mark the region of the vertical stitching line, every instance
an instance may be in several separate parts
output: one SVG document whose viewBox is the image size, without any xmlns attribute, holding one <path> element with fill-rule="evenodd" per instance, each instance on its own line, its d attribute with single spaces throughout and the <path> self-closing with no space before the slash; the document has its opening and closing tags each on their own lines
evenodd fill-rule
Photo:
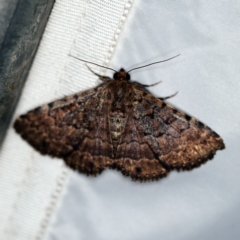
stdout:
<svg viewBox="0 0 240 240">
<path fill-rule="evenodd" d="M 53 214 L 55 209 L 56 209 L 57 204 L 62 193 L 65 185 L 66 185 L 68 178 L 68 177 L 70 173 L 69 169 L 65 167 L 64 163 L 63 162 L 62 169 L 60 176 L 57 180 L 55 189 L 53 190 L 50 198 L 48 207 L 46 207 L 45 212 L 45 216 L 42 220 L 40 226 L 40 228 L 35 238 L 37 240 L 42 240 L 46 233 Z"/>
<path fill-rule="evenodd" d="M 125 4 L 122 15 L 119 22 L 118 26 L 111 41 L 107 55 L 107 56 L 104 62 L 107 67 L 108 65 L 113 56 L 114 51 L 115 51 L 118 40 L 121 33 L 123 29 L 123 27 L 126 22 L 127 18 L 129 15 L 133 5 L 134 1 L 135 0 L 127 0 L 127 2 Z"/>
</svg>

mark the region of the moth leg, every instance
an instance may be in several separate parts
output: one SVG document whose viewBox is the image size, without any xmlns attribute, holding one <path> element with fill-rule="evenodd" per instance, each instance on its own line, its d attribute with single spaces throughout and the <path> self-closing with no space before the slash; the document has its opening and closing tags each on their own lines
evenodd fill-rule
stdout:
<svg viewBox="0 0 240 240">
<path fill-rule="evenodd" d="M 157 85 L 163 81 L 160 81 L 153 84 L 147 85 L 141 85 L 144 87 L 151 87 Z"/>
<path fill-rule="evenodd" d="M 177 95 L 178 91 L 172 95 L 166 97 L 160 98 L 158 99 L 162 100 L 165 100 L 173 97 Z"/>
<path fill-rule="evenodd" d="M 111 78 L 107 76 L 103 76 L 96 73 L 86 64 L 87 68 L 95 75 L 99 77 L 100 80 L 104 82 L 109 82 L 107 81 L 113 80 Z"/>
</svg>

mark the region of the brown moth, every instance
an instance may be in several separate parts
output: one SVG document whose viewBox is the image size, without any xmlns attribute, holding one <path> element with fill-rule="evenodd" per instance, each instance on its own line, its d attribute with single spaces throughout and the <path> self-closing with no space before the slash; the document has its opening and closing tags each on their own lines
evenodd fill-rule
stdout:
<svg viewBox="0 0 240 240">
<path fill-rule="evenodd" d="M 42 106 L 20 116 L 14 123 L 14 129 L 31 145 L 42 154 L 64 159 L 66 164 L 82 173 L 94 175 L 101 173 L 106 168 L 113 168 L 119 170 L 125 175 L 130 176 L 135 180 L 154 180 L 164 177 L 172 170 L 190 170 L 201 165 L 213 157 L 217 150 L 224 149 L 224 144 L 222 139 L 218 134 L 202 123 L 164 102 L 165 98 L 156 98 L 144 87 L 150 87 L 134 82 L 130 82 L 130 74 L 123 69 L 113 74 L 113 79 L 95 74 L 104 82 L 95 88 L 75 94 Z"/>
</svg>

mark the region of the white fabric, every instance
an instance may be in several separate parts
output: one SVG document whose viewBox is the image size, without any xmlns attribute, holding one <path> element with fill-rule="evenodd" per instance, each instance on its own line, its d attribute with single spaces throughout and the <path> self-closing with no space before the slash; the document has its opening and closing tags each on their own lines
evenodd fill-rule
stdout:
<svg viewBox="0 0 240 240">
<path fill-rule="evenodd" d="M 166 178 L 158 182 L 148 183 L 133 182 L 117 171 L 107 170 L 96 178 L 83 176 L 67 169 L 60 160 L 53 160 L 46 156 L 41 156 L 10 129 L 1 153 L 0 178 L 1 200 L 0 239 L 46 239 L 50 240 L 81 239 L 143 239 L 186 240 L 239 239 L 240 231 L 238 224 L 240 220 L 239 212 L 240 192 L 240 169 L 239 160 L 240 127 L 239 96 L 240 86 L 238 68 L 240 58 L 238 51 L 240 44 L 239 21 L 240 3 L 236 1 L 225 2 L 219 1 L 148 1 L 140 0 L 134 2 L 133 7 L 129 1 L 75 1 L 56 2 L 35 61 L 31 71 L 15 116 L 42 104 L 93 86 L 97 83 L 96 77 L 91 74 L 82 63 L 68 57 L 69 53 L 100 64 L 107 64 L 113 58 L 108 66 L 118 69 L 122 67 L 129 69 L 136 66 L 167 58 L 181 53 L 181 56 L 171 61 L 136 71 L 131 74 L 131 78 L 147 85 L 162 80 L 161 84 L 150 89 L 155 96 L 167 96 L 179 91 L 177 96 L 169 100 L 171 104 L 204 122 L 222 136 L 227 148 L 217 153 L 214 159 L 201 167 L 190 172 L 172 173 Z M 61 190 L 66 186 L 63 196 Z"/>
</svg>

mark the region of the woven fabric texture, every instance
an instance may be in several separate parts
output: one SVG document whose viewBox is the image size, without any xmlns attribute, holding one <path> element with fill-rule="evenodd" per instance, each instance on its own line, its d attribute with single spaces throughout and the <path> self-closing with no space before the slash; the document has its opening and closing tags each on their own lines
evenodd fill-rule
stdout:
<svg viewBox="0 0 240 240">
<path fill-rule="evenodd" d="M 57 1 L 53 9 L 32 67 L 13 119 L 29 110 L 38 106 L 96 85 L 99 81 L 88 71 L 83 63 L 70 57 L 69 54 L 91 60 L 103 64 L 108 64 L 113 54 L 118 38 L 132 5 L 132 1 L 94 1 L 74 0 L 72 1 Z M 53 160 L 47 156 L 42 156 L 34 150 L 16 134 L 11 125 L 0 154 L 1 161 L 0 180 L 1 197 L 0 202 L 0 239 L 11 240 L 42 239 L 46 238 L 49 224 L 51 217 L 56 210 L 57 204 L 68 178 L 69 171 L 62 161 Z"/>
</svg>

